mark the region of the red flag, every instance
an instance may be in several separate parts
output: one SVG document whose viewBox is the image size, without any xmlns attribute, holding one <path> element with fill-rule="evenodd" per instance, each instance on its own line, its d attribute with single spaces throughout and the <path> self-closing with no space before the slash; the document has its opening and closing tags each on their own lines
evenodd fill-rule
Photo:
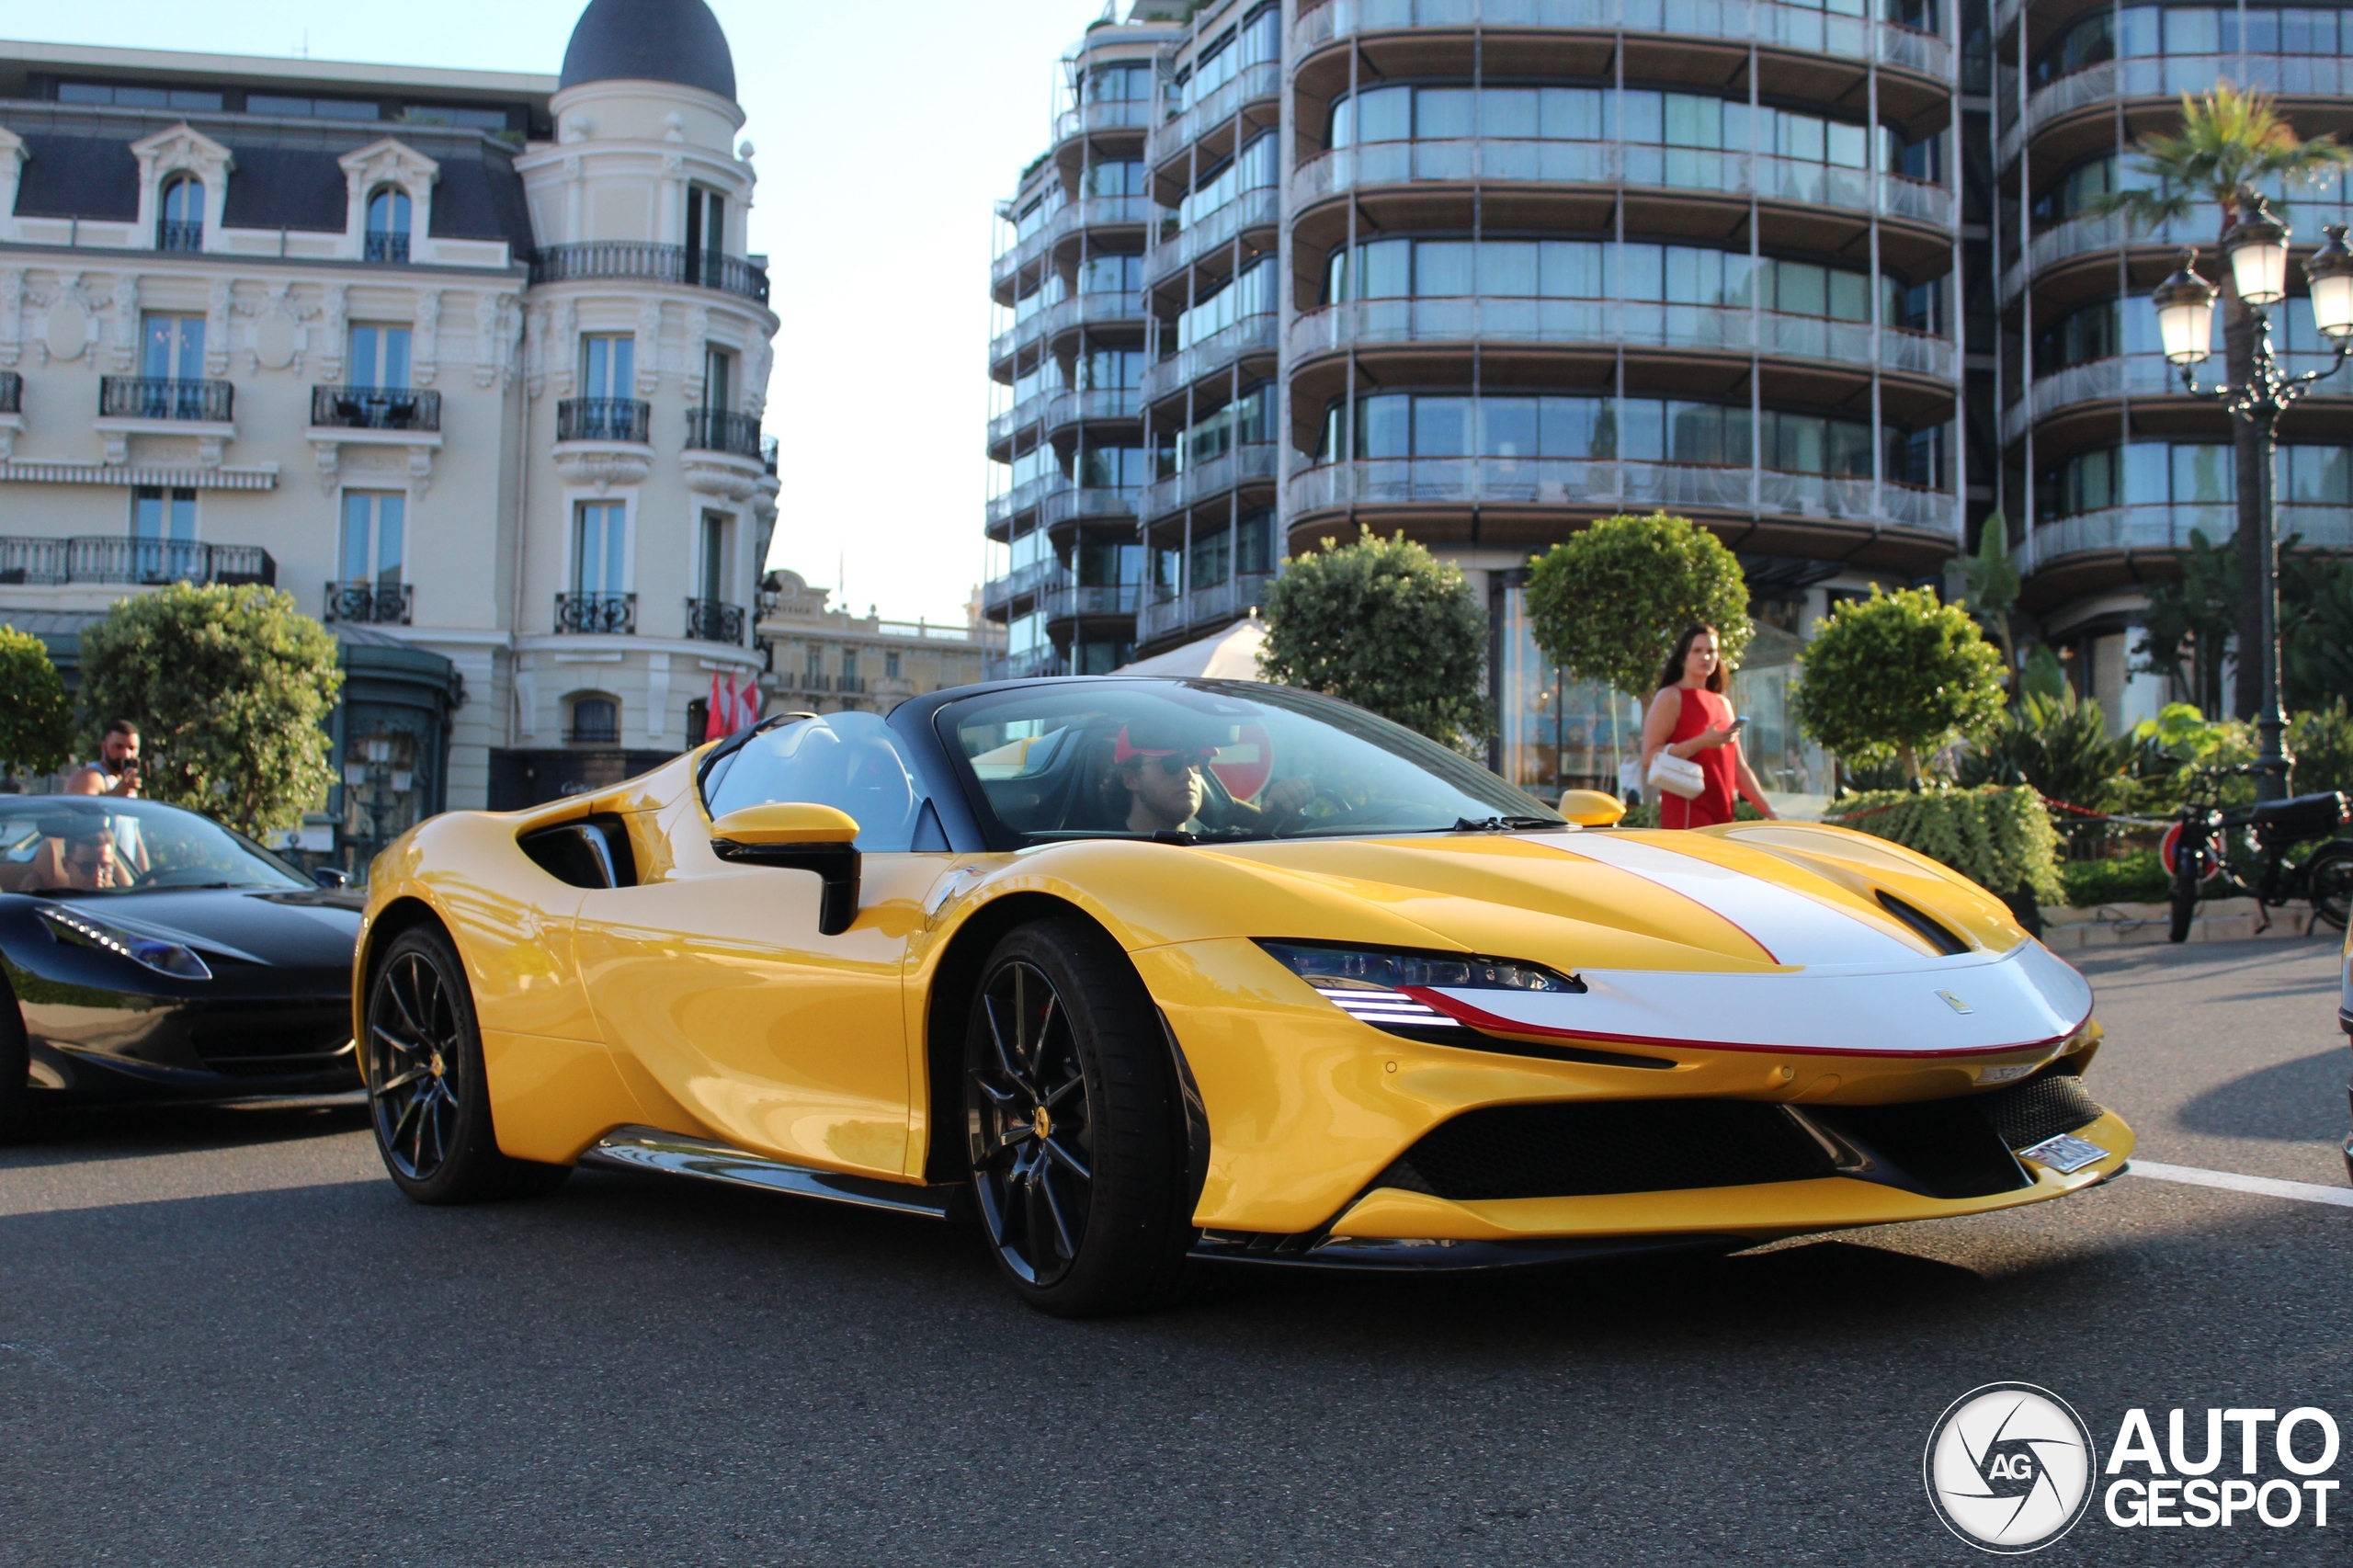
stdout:
<svg viewBox="0 0 2353 1568">
<path fill-rule="evenodd" d="M 746 678 L 741 693 L 741 729 L 756 728 L 761 719 L 762 697 L 756 683 L 756 676 Z"/>
<path fill-rule="evenodd" d="M 715 670 L 711 674 L 710 694 L 708 702 L 704 741 L 713 741 L 721 739 L 733 732 L 729 722 L 730 711 L 722 696 L 720 672 Z"/>
</svg>

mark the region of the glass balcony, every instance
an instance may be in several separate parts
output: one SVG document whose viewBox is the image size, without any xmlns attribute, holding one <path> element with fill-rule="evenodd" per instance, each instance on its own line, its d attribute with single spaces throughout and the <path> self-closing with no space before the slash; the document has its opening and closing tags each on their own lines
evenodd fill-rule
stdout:
<svg viewBox="0 0 2353 1568">
<path fill-rule="evenodd" d="M 1731 307 L 1608 301 L 1470 297 L 1365 301 L 1312 312 L 1293 319 L 1287 347 L 1294 364 L 1320 355 L 1385 345 L 1446 343 L 1495 343 L 1699 350 L 1814 359 L 1951 380 L 1958 354 L 1949 339 L 1889 327 L 1874 330 L 1870 324 Z"/>
<path fill-rule="evenodd" d="M 1231 366 L 1237 359 L 1252 354 L 1271 355 L 1277 350 L 1279 319 L 1272 313 L 1245 317 L 1172 356 L 1147 366 L 1142 377 L 1142 399 L 1146 403 L 1154 403 Z"/>
<path fill-rule="evenodd" d="M 1063 674 L 1063 657 L 1060 651 L 1049 644 L 1038 648 L 987 658 L 984 663 L 984 678 L 991 680 L 1036 678 Z"/>
<path fill-rule="evenodd" d="M 109 536 L 49 537 L 0 537 L 0 585 L 62 585 L 73 584 L 153 585 L 174 583 L 276 585 L 276 563 L 267 550 L 256 546 Z"/>
<path fill-rule="evenodd" d="M 1000 286 L 1082 229 L 1147 227 L 1156 222 L 1162 210 L 1148 198 L 1140 196 L 1090 197 L 1063 205 L 1048 217 L 1041 226 L 995 258 L 992 268 L 992 286 Z"/>
<path fill-rule="evenodd" d="M 345 386 L 313 386 L 311 422 L 313 427 L 433 433 L 440 431 L 441 395 L 438 391 Z"/>
<path fill-rule="evenodd" d="M 2134 229 L 2120 215 L 2076 217 L 2040 230 L 2034 236 L 2025 256 L 2010 262 L 2002 278 L 2002 297 L 2005 304 L 2015 301 L 2031 278 L 2077 257 L 2127 246 L 2169 252 L 2189 244 L 2209 249 L 2216 243 L 2216 221 L 2211 210 L 2202 210 L 2185 220 L 2167 221 L 2153 229 Z M 2353 204 L 2343 200 L 2340 182 L 2333 180 L 2305 191 L 2285 204 L 2299 244 L 2314 243 L 2324 224 L 2353 223 Z"/>
<path fill-rule="evenodd" d="M 1142 591 L 1140 584 L 1091 585 L 1065 585 L 1054 587 L 1041 597 L 1040 608 L 1050 624 L 1084 619 L 1115 617 L 1132 619 L 1137 610 Z"/>
<path fill-rule="evenodd" d="M 414 585 L 389 583 L 363 579 L 325 584 L 324 621 L 327 623 L 407 625 L 412 621 Z"/>
<path fill-rule="evenodd" d="M 2045 565 L 2062 557 L 2089 553 L 2188 549 L 2193 529 L 2202 532 L 2211 542 L 2222 542 L 2235 534 L 2238 520 L 2236 503 L 2129 506 L 2038 522 L 2032 531 L 2031 566 Z M 2353 549 L 2353 506 L 2283 503 L 2279 507 L 2279 536 L 2301 535 L 2304 546 L 2336 551 Z"/>
<path fill-rule="evenodd" d="M 108 376 L 100 378 L 100 417 L 223 424 L 230 422 L 233 415 L 234 386 L 226 381 L 159 379 Z"/>
<path fill-rule="evenodd" d="M 591 280 L 634 280 L 707 288 L 767 303 L 770 283 L 766 270 L 743 258 L 712 252 L 689 252 L 685 246 L 626 241 L 597 241 L 543 247 L 531 257 L 531 282 L 535 285 Z"/>
<path fill-rule="evenodd" d="M 1765 518 L 1786 516 L 1868 525 L 1890 523 L 1960 538 L 1954 497 L 1947 493 L 1853 477 L 1676 463 L 1540 459 L 1456 459 L 1373 460 L 1306 468 L 1293 474 L 1286 498 L 1285 519 L 1354 505 L 1606 505 L 1614 507 L 1693 506 Z"/>
<path fill-rule="evenodd" d="M 690 597 L 686 600 L 685 636 L 689 640 L 741 646 L 743 640 L 745 618 L 743 607 L 706 598 Z"/>
<path fill-rule="evenodd" d="M 1039 508 L 1040 526 L 1052 528 L 1070 522 L 1101 519 L 1133 519 L 1138 491 L 1131 487 L 1067 486 L 1051 492 L 1043 498 Z"/>
<path fill-rule="evenodd" d="M 1245 192 L 1147 252 L 1142 270 L 1147 287 L 1204 256 L 1233 242 L 1238 235 L 1252 229 L 1272 227 L 1280 222 L 1279 190 L 1268 187 Z"/>
<path fill-rule="evenodd" d="M 983 608 L 990 612 L 1002 611 L 1005 608 L 1042 589 L 1050 588 L 1061 580 L 1064 570 L 1059 562 L 1051 557 L 1029 563 L 986 584 L 983 590 Z"/>
<path fill-rule="evenodd" d="M 650 404 L 642 399 L 579 398 L 558 402 L 558 442 L 601 441 L 650 446 Z"/>
<path fill-rule="evenodd" d="M 1279 61 L 1265 61 L 1244 66 L 1234 76 L 1212 90 L 1199 103 L 1176 112 L 1153 130 L 1145 154 L 1148 163 L 1156 166 L 1186 151 L 1209 129 L 1231 119 L 1244 104 L 1279 97 L 1282 70 Z"/>
<path fill-rule="evenodd" d="M 1144 312 L 1141 296 L 1137 293 L 1104 291 L 1078 295 L 1046 308 L 998 335 L 990 346 L 990 364 L 1002 364 L 1028 347 L 1080 327 L 1123 322 L 1141 322 Z"/>
<path fill-rule="evenodd" d="M 1142 635 L 1150 640 L 1191 629 L 1226 624 L 1251 608 L 1264 605 L 1274 575 L 1264 574 L 1243 574 L 1222 583 L 1144 605 L 1139 620 Z"/>
<path fill-rule="evenodd" d="M 1228 494 L 1240 485 L 1254 481 L 1271 482 L 1277 474 L 1279 448 L 1274 443 L 1251 443 L 1143 488 L 1137 503 L 1138 516 L 1146 521 L 1168 516 Z"/>
<path fill-rule="evenodd" d="M 760 461 L 763 452 L 760 419 L 754 415 L 720 409 L 696 408 L 687 412 L 688 430 L 685 445 L 688 449 L 718 452 Z"/>
<path fill-rule="evenodd" d="M 1896 24 L 1828 13 L 1815 6 L 1779 4 L 1772 0 L 1331 0 L 1301 14 L 1293 32 L 1293 59 L 1332 41 L 1372 31 L 1419 28 L 1462 28 L 1477 26 L 1641 32 L 1721 40 L 1881 63 L 1943 80 L 1952 74 L 1952 52 L 1945 38 Z"/>
<path fill-rule="evenodd" d="M 560 633 L 581 634 L 634 634 L 637 596 L 632 593 L 574 592 L 555 595 L 555 631 Z"/>
<path fill-rule="evenodd" d="M 2022 438 L 2031 425 L 2069 407 L 2126 398 L 2187 397 L 2176 369 L 2158 354 L 2142 353 L 2087 361 L 2036 378 L 2027 395 L 2010 403 L 2003 412 L 2002 429 L 2005 443 Z M 2290 375 L 2328 368 L 2335 359 L 2330 353 L 2279 353 L 2280 369 Z M 2321 394 L 2353 395 L 2353 387 L 2333 388 L 2324 381 L 2316 391 Z M 2201 379 L 2211 385 L 2222 361 L 2219 352 Z M 2145 299 L 2127 301 L 2126 309 L 2151 310 Z"/>
<path fill-rule="evenodd" d="M 1140 129 L 1148 125 L 1151 116 L 1151 99 L 1108 99 L 1087 102 L 1063 111 L 1057 117 L 1053 139 L 1058 142 L 1081 135 L 1127 129 Z"/>
<path fill-rule="evenodd" d="M 1038 507 L 1047 496 L 1068 488 L 1071 480 L 1065 475 L 1054 471 L 1016 486 L 1002 495 L 990 498 L 986 509 L 987 523 L 993 527 L 1012 517 Z"/>
<path fill-rule="evenodd" d="M 2231 54 L 2145 56 L 2105 61 L 2047 83 L 2029 93 L 2022 119 L 2012 121 L 1997 137 L 1997 165 L 2006 166 L 2016 158 L 2026 135 L 2074 111 L 2123 98 L 2177 98 L 2210 91 L 2217 80 L 2226 78 L 2237 85 L 2296 98 L 2341 98 L 2353 95 L 2353 59 L 2333 56 Z"/>
</svg>

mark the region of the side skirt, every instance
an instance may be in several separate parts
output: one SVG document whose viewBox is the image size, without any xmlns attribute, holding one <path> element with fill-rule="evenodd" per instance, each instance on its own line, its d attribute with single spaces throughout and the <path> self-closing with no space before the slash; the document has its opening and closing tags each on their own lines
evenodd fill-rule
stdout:
<svg viewBox="0 0 2353 1568">
<path fill-rule="evenodd" d="M 1503 1242 L 1335 1238 L 1312 1233 L 1296 1237 L 1248 1233 L 1205 1231 L 1189 1256 L 1199 1260 L 1314 1269 L 1422 1274 L 1468 1272 L 1690 1253 L 1728 1253 L 1756 1244 L 1741 1237 L 1682 1234 L 1656 1237 L 1566 1238 Z"/>
<path fill-rule="evenodd" d="M 635 1126 L 615 1129 L 580 1156 L 580 1165 L 679 1176 L 935 1219 L 946 1219 L 959 1187 L 907 1185 L 791 1165 L 706 1141 L 665 1132 L 650 1127 Z"/>
</svg>

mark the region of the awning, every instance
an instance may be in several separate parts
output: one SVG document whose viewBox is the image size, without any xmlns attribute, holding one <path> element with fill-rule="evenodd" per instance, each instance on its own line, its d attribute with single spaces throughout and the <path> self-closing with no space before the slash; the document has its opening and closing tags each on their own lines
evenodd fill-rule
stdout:
<svg viewBox="0 0 2353 1568">
<path fill-rule="evenodd" d="M 1114 674 L 1254 681 L 1262 680 L 1257 661 L 1267 640 L 1266 624 L 1253 616 L 1212 635 L 1122 667 Z"/>
</svg>

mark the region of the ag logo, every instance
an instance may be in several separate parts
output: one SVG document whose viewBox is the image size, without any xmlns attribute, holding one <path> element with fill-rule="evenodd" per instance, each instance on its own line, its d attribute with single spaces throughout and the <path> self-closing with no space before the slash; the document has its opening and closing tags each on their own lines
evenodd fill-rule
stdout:
<svg viewBox="0 0 2353 1568">
<path fill-rule="evenodd" d="M 1962 1540 L 1992 1553 L 2023 1555 L 2057 1542 L 2081 1519 L 2090 1502 L 2097 1459 L 2089 1431 L 2072 1408 L 2050 1392 L 2030 1384 L 2005 1382 L 1974 1389 L 1948 1408 L 1932 1429 L 1923 1462 L 1926 1489 L 1939 1519 Z"/>
</svg>

